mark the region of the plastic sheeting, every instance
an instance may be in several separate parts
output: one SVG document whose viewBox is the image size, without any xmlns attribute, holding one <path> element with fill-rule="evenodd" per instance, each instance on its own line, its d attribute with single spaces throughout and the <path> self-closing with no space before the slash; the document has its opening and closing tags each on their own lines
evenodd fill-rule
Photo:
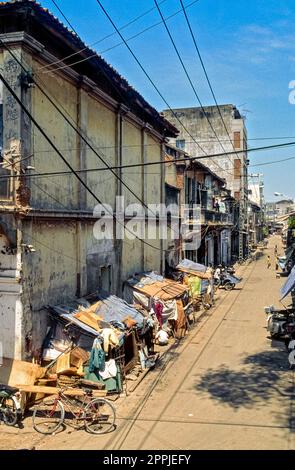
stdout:
<svg viewBox="0 0 295 470">
<path fill-rule="evenodd" d="M 281 300 L 283 300 L 295 287 L 295 266 L 294 266 L 289 275 L 287 280 L 283 286 L 280 291 L 281 295 Z"/>
<path fill-rule="evenodd" d="M 204 265 L 197 263 L 187 259 L 184 259 L 177 265 L 176 269 L 182 268 L 185 269 L 189 269 L 194 271 L 203 272 L 205 273 L 206 272 L 208 268 Z"/>
</svg>

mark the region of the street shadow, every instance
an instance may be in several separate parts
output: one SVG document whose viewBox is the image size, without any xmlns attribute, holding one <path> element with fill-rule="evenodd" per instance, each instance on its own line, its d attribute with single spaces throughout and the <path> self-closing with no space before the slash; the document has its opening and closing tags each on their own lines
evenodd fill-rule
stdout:
<svg viewBox="0 0 295 470">
<path fill-rule="evenodd" d="M 231 370 L 228 366 L 223 365 L 217 369 L 209 369 L 198 381 L 195 385 L 196 392 L 209 393 L 213 399 L 223 403 L 234 409 L 242 407 L 247 408 L 252 408 L 269 400 L 274 396 L 278 396 L 278 394 L 289 394 L 294 393 L 286 383 L 284 372 L 289 370 L 288 360 L 286 352 L 284 354 L 281 349 L 274 351 L 266 351 L 253 355 L 247 356 L 242 362 L 245 366 L 245 370 Z"/>
</svg>

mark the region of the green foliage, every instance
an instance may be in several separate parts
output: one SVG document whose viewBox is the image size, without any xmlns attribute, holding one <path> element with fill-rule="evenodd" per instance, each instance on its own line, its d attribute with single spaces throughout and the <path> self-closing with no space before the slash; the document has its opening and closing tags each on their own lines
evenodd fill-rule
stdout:
<svg viewBox="0 0 295 470">
<path fill-rule="evenodd" d="M 295 229 L 295 216 L 291 216 L 289 219 L 288 223 L 288 227 L 291 229 Z"/>
</svg>

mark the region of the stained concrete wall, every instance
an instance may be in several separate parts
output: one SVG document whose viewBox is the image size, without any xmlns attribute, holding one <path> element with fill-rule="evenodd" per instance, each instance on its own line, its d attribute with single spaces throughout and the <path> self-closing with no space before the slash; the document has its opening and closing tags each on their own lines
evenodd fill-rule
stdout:
<svg viewBox="0 0 295 470">
<path fill-rule="evenodd" d="M 230 105 L 224 105 L 219 107 L 222 113 L 223 121 L 220 117 L 218 110 L 216 106 L 209 106 L 204 108 L 208 119 L 205 116 L 201 108 L 187 108 L 175 109 L 174 111 L 189 132 L 189 135 L 183 128 L 170 110 L 166 110 L 162 113 L 171 122 L 178 127 L 180 132 L 177 140 L 185 140 L 185 151 L 194 157 L 203 156 L 206 154 L 216 154 L 225 153 L 225 155 L 214 158 L 202 158 L 202 162 L 217 174 L 226 180 L 227 186 L 233 193 L 241 190 L 241 183 L 247 188 L 247 181 L 234 177 L 234 160 L 240 158 L 242 161 L 242 169 L 245 173 L 246 160 L 247 158 L 246 153 L 229 155 L 225 152 L 234 152 L 233 144 L 234 142 L 234 132 L 240 132 L 240 138 L 241 148 L 235 150 L 242 150 L 246 148 L 247 134 L 243 118 L 235 118 L 235 113 L 234 106 Z M 175 145 L 176 139 L 171 139 L 171 143 Z M 225 125 L 229 133 L 226 133 Z M 212 126 L 216 134 L 216 136 L 211 127 Z M 195 143 L 198 142 L 199 146 Z"/>
<path fill-rule="evenodd" d="M 93 233 L 96 220 L 91 216 L 97 201 L 81 185 L 73 175 L 49 176 L 24 180 L 27 197 L 25 211 L 21 200 L 16 199 L 17 183 L 13 188 L 12 203 L 17 203 L 17 210 L 21 212 L 17 253 L 21 266 L 20 289 L 12 299 L 5 301 L 15 314 L 4 321 L 16 342 L 14 348 L 10 347 L 7 357 L 38 357 L 47 326 L 47 312 L 44 306 L 68 302 L 75 297 L 83 296 L 98 289 L 102 282 L 102 270 L 110 269 L 111 291 L 120 295 L 122 284 L 132 273 L 147 269 L 160 271 L 163 266 L 163 242 L 154 239 L 150 242 L 157 250 L 138 240 L 97 240 Z M 131 116 L 120 117 L 119 108 L 95 96 L 85 87 L 62 75 L 47 74 L 40 84 L 74 124 L 87 134 L 87 138 L 109 165 L 128 164 L 162 159 L 162 147 L 159 139 L 150 136 L 150 131 Z M 15 63 L 8 71 L 19 95 L 23 95 L 32 114 L 73 168 L 80 169 L 101 168 L 105 166 L 93 153 L 36 86 L 25 93 L 19 80 L 14 77 Z M 12 102 L 11 119 L 12 124 L 9 129 L 5 121 L 6 140 L 11 136 L 20 144 L 20 157 L 32 155 L 25 163 L 33 167 L 36 173 L 56 172 L 69 170 L 39 131 L 21 114 L 19 109 Z M 139 168 L 129 172 L 122 172 L 121 177 L 138 197 L 148 203 L 159 203 L 164 200 L 162 165 L 145 170 Z M 127 205 L 138 201 L 135 196 L 122 186 L 110 171 L 80 173 L 84 181 L 103 203 L 109 204 L 115 210 L 115 199 L 117 194 L 125 195 Z M 27 52 L 26 63 L 30 63 L 38 81 L 38 70 L 44 64 Z M 28 252 L 23 245 L 33 245 L 34 252 Z M 4 313 L 4 303 L 2 307 L 0 301 L 0 315 Z M 0 298 L 3 292 L 0 284 Z M 13 331 L 12 323 L 17 326 Z"/>
</svg>

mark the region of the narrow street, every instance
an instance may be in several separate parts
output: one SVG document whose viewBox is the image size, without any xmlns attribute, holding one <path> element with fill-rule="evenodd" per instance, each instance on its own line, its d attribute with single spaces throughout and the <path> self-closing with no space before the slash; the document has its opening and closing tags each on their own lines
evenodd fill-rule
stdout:
<svg viewBox="0 0 295 470">
<path fill-rule="evenodd" d="M 279 243 L 279 239 L 275 237 L 270 240 L 269 248 L 260 260 L 245 267 L 243 274 L 244 280 L 241 288 L 226 295 L 221 304 L 211 316 L 203 322 L 190 339 L 180 350 L 175 352 L 175 358 L 168 366 L 134 421 L 126 423 L 108 443 L 108 448 L 123 449 L 293 449 L 295 444 L 292 429 L 292 401 L 288 396 L 293 390 L 294 373 L 288 369 L 287 354 L 284 349 L 284 345 L 278 342 L 271 342 L 266 336 L 264 306 L 279 303 L 279 289 L 285 279 L 276 279 L 273 262 L 270 271 L 266 267 L 266 254 L 273 256 L 274 245 Z"/>
<path fill-rule="evenodd" d="M 267 337 L 264 306 L 279 303 L 279 289 L 285 280 L 276 278 L 273 260 L 274 244 L 280 245 L 280 238 L 273 237 L 263 257 L 258 260 L 240 268 L 243 281 L 240 288 L 228 293 L 222 292 L 215 308 L 192 329 L 188 337 L 170 350 L 155 371 L 149 373 L 137 390 L 118 403 L 117 431 L 105 436 L 92 436 L 82 431 L 66 431 L 44 438 L 28 428 L 29 419 L 25 424 L 25 436 L 39 449 L 177 449 L 295 449 L 295 442 L 292 427 L 294 408 L 291 396 L 294 390 L 294 372 L 289 370 L 287 354 L 282 343 L 270 341 Z M 10 429 L 7 438 L 14 440 L 20 437 L 19 432 Z M 272 266 L 268 271 L 266 264 L 266 255 L 271 254 Z"/>
<path fill-rule="evenodd" d="M 276 279 L 273 262 L 271 270 L 266 269 L 266 254 L 258 261 L 246 267 L 243 273 L 244 280 L 241 288 L 227 294 L 220 305 L 213 314 L 204 321 L 180 351 L 175 353 L 175 360 L 171 362 L 137 416 L 135 422 L 127 423 L 108 444 L 108 448 L 123 449 L 293 449 L 295 443 L 292 429 L 293 407 L 292 399 L 288 395 L 294 393 L 294 372 L 289 370 L 287 356 L 282 343 L 269 341 L 266 336 L 264 306 L 279 303 L 279 289 L 285 278 Z M 273 249 L 275 244 L 279 244 L 279 239 L 274 237 L 270 241 L 268 252 L 273 258 Z"/>
</svg>

